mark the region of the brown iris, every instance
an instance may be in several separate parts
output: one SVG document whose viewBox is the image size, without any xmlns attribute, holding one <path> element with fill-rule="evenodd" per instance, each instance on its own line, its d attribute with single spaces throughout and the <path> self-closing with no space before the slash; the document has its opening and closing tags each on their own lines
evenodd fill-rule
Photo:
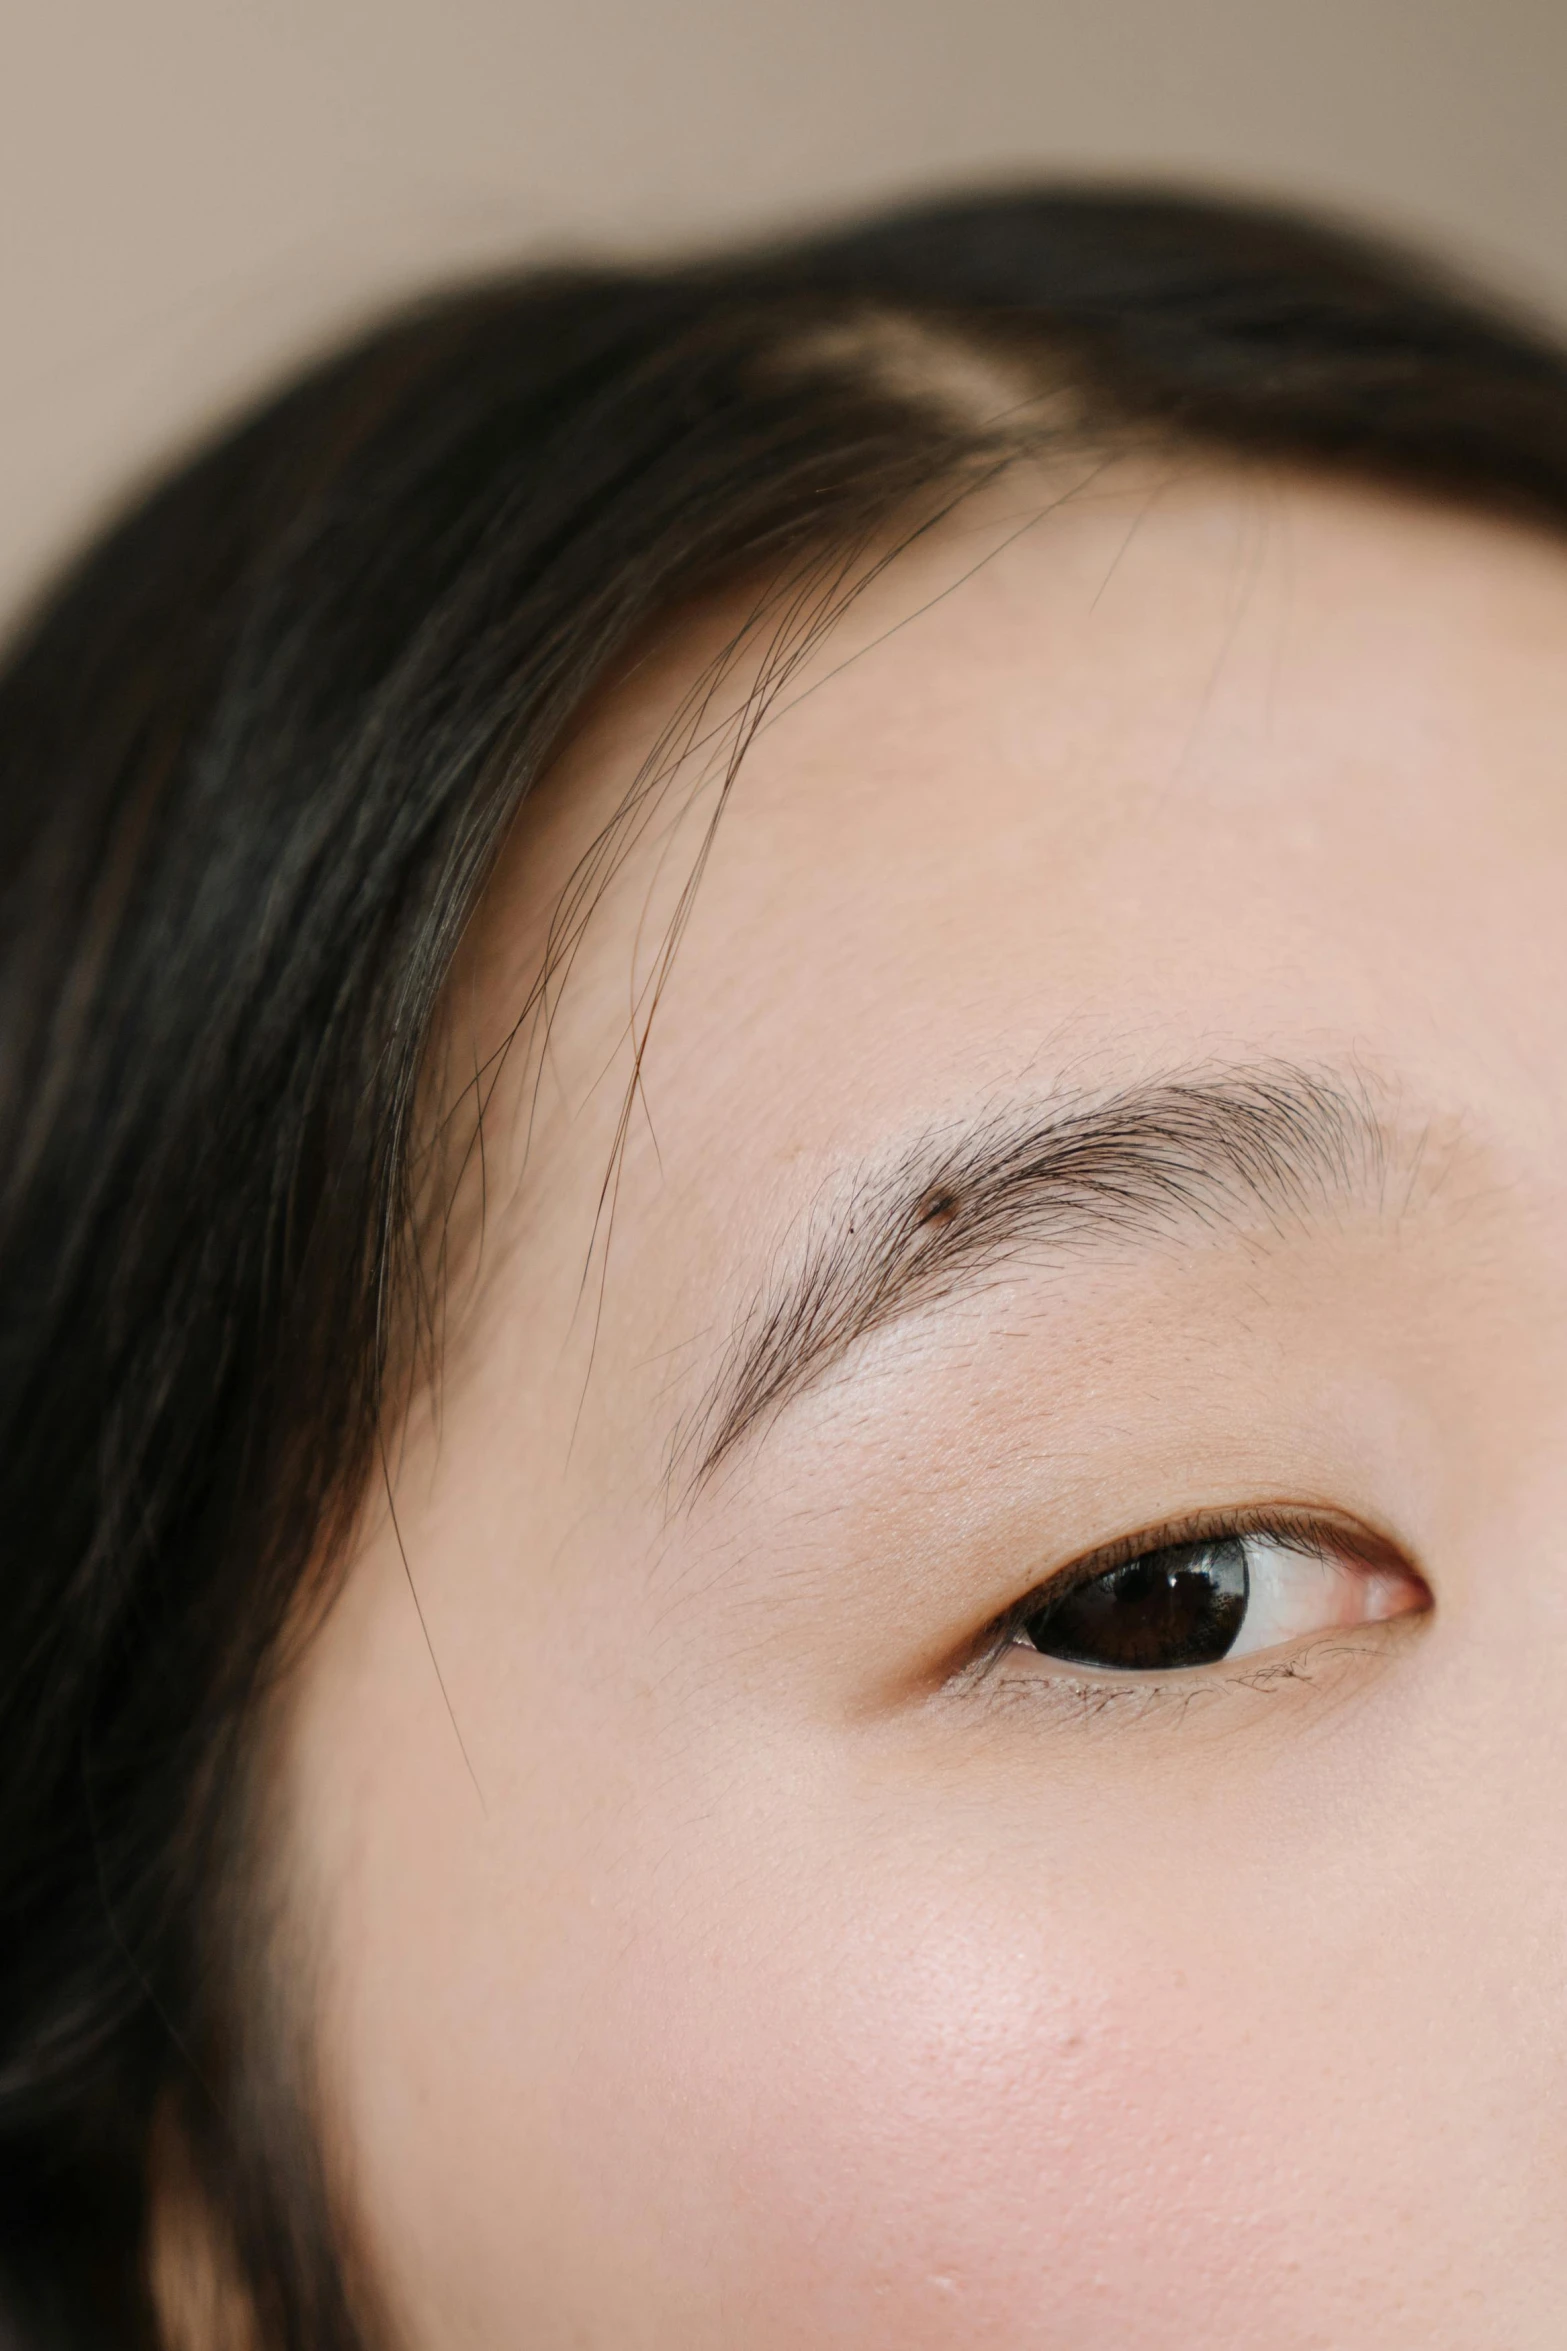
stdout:
<svg viewBox="0 0 1567 2351">
<path fill-rule="evenodd" d="M 1144 1553 L 1041 1604 L 1021 1619 L 1017 1636 L 1042 1653 L 1061 1660 L 1120 1670 L 1171 1670 L 1219 1661 L 1235 1643 L 1245 1617 L 1250 1592 L 1245 1540 L 1235 1537 L 1175 1545 Z"/>
</svg>

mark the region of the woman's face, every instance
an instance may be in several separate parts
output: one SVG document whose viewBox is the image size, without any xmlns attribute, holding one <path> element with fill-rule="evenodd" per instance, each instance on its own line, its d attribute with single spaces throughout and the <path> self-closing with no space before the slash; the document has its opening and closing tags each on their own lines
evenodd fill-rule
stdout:
<svg viewBox="0 0 1567 2351">
<path fill-rule="evenodd" d="M 1567 2274 L 1567 554 L 1525 533 L 1352 489 L 1171 470 L 1102 475 L 1062 502 L 1014 481 L 900 557 L 783 691 L 741 769 L 672 962 L 660 958 L 712 799 L 692 762 L 619 857 L 551 1005 L 498 1064 L 571 873 L 730 621 L 709 614 L 638 671 L 582 736 L 497 886 L 452 1002 L 451 1066 L 482 1067 L 488 1110 L 454 1221 L 442 1380 L 399 1439 L 341 1601 L 309 1658 L 289 1729 L 285 1850 L 294 1907 L 313 1937 L 329 2137 L 372 2260 L 419 2351 L 974 2351 L 1495 2351 L 1559 2345 Z"/>
</svg>

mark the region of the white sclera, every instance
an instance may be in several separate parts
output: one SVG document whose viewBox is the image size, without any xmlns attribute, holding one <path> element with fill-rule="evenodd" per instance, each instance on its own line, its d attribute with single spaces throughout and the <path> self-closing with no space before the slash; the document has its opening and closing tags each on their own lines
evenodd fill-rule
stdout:
<svg viewBox="0 0 1567 2351">
<path fill-rule="evenodd" d="M 1264 1534 L 1244 1536 L 1249 1582 L 1248 1604 L 1241 1629 L 1227 1656 L 1233 1658 L 1282 1647 L 1313 1634 L 1389 1620 L 1420 1606 L 1422 1596 L 1410 1577 L 1295 1545 Z"/>
</svg>

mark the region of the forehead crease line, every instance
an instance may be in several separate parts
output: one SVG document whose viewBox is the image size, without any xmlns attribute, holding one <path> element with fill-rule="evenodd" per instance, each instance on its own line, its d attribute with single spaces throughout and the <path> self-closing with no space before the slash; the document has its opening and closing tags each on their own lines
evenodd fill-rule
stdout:
<svg viewBox="0 0 1567 2351">
<path fill-rule="evenodd" d="M 1276 1232 L 1308 1222 L 1337 1203 L 1387 1208 L 1389 1168 L 1402 1159 L 1362 1077 L 1272 1061 L 1209 1073 L 1165 1075 L 1097 1097 L 1072 1095 L 1015 1105 L 935 1129 L 883 1163 L 862 1168 L 811 1216 L 802 1246 L 736 1323 L 708 1392 L 675 1434 L 670 1479 L 694 1494 L 728 1456 L 876 1330 L 978 1285 L 1028 1250 L 1072 1254 L 1097 1242 L 1150 1244 L 1181 1229 L 1234 1230 L 1259 1216 Z M 1398 1211 L 1410 1205 L 1420 1153 L 1418 1140 Z"/>
</svg>

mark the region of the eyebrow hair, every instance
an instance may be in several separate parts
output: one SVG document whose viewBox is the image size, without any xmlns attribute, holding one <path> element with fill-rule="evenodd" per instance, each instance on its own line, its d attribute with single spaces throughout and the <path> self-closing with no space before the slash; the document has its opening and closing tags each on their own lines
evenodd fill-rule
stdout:
<svg viewBox="0 0 1567 2351">
<path fill-rule="evenodd" d="M 1259 1218 L 1275 1231 L 1352 1200 L 1381 1205 L 1394 1146 L 1363 1078 L 1273 1062 L 1207 1074 L 1165 1076 L 1101 1096 L 1059 1095 L 938 1129 L 916 1140 L 887 1165 L 862 1170 L 813 1215 L 802 1248 L 739 1321 L 705 1398 L 677 1438 L 676 1461 L 691 1465 L 692 1492 L 738 1447 L 871 1334 L 903 1317 L 968 1289 L 1038 1253 L 1066 1255 L 1096 1243 L 1148 1243 L 1181 1230 L 1237 1230 Z"/>
</svg>

